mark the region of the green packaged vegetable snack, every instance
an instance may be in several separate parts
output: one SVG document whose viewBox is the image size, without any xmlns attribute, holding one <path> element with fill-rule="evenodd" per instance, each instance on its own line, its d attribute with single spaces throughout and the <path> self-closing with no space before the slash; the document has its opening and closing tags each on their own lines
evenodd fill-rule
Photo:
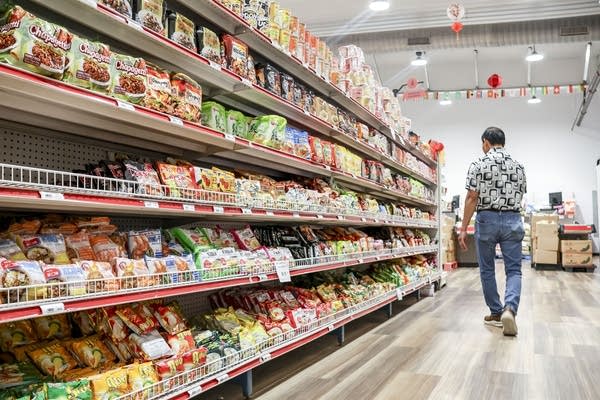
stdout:
<svg viewBox="0 0 600 400">
<path fill-rule="evenodd" d="M 215 102 L 206 102 L 202 104 L 202 125 L 203 125 L 221 132 L 226 132 L 226 112 L 225 108 L 221 105 Z"/>
<path fill-rule="evenodd" d="M 239 111 L 229 110 L 231 111 L 227 111 L 227 133 L 243 138 L 246 138 L 248 135 L 248 129 L 246 121 L 246 117 Z"/>
</svg>

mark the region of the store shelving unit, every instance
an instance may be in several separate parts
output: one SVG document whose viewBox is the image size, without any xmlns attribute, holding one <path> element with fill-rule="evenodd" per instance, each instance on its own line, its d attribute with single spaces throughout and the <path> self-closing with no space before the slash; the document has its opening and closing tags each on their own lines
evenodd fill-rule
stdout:
<svg viewBox="0 0 600 400">
<path fill-rule="evenodd" d="M 439 211 L 436 201 L 418 198 L 354 175 L 154 111 L 4 65 L 0 65 L 0 122 L 5 140 L 21 140 L 33 149 L 44 146 L 44 142 L 75 143 L 87 150 L 74 163 L 89 162 L 88 155 L 110 151 L 140 152 L 151 155 L 169 155 L 197 161 L 249 166 L 272 172 L 333 179 L 350 188 L 381 198 L 405 203 L 435 212 L 438 221 L 410 219 L 378 213 L 354 213 L 341 209 L 284 202 L 265 203 L 231 194 L 187 190 L 185 196 L 172 196 L 165 186 L 158 195 L 147 195 L 137 183 L 67 173 L 58 159 L 46 158 L 43 169 L 19 150 L 5 154 L 0 167 L 0 211 L 28 212 L 96 213 L 137 218 L 143 223 L 151 219 L 176 222 L 191 219 L 197 221 L 264 224 L 302 224 L 371 227 L 383 226 L 417 228 L 439 231 Z M 279 114 L 299 125 L 346 146 L 361 155 L 380 162 L 392 169 L 411 175 L 439 193 L 437 182 L 345 134 L 337 128 L 194 53 L 89 0 L 64 0 L 57 2 L 25 0 L 22 5 L 42 17 L 84 34 L 93 35 L 127 53 L 139 55 L 166 68 L 186 73 L 202 85 L 205 96 L 250 112 Z M 265 263 L 252 270 L 232 275 L 222 274 L 217 278 L 203 278 L 199 272 L 169 275 L 169 283 L 116 291 L 87 291 L 85 295 L 68 296 L 70 283 L 47 284 L 44 292 L 59 293 L 63 296 L 36 298 L 37 286 L 1 289 L 4 298 L 19 300 L 0 304 L 0 323 L 48 315 L 152 299 L 174 297 L 195 299 L 217 289 L 278 281 L 277 263 Z M 145 399 L 188 399 L 240 374 L 245 376 L 244 393 L 251 395 L 251 372 L 253 368 L 331 332 L 336 332 L 341 343 L 347 322 L 385 307 L 390 311 L 391 303 L 441 280 L 442 275 L 440 269 L 427 277 L 260 344 L 257 351 L 180 374 L 145 390 Z M 398 145 L 431 167 L 438 167 L 436 162 L 409 144 L 374 115 L 294 58 L 278 49 L 263 35 L 213 0 L 174 0 L 172 5 L 190 11 L 245 41 L 253 51 L 272 61 L 370 126 L 380 131 Z M 438 253 L 437 245 L 293 261 L 288 265 L 292 276 L 363 265 L 414 255 Z M 110 187 L 126 188 L 118 191 L 104 189 Z"/>
</svg>

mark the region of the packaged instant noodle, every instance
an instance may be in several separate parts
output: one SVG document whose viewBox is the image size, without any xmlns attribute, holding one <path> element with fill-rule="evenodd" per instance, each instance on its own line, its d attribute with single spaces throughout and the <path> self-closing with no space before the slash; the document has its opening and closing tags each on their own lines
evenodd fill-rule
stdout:
<svg viewBox="0 0 600 400">
<path fill-rule="evenodd" d="M 222 60 L 221 59 L 220 40 L 216 33 L 209 29 L 205 27 L 199 27 L 196 32 L 196 36 L 198 45 L 198 53 L 202 56 L 209 60 L 214 62 L 220 65 Z"/>
<path fill-rule="evenodd" d="M 63 78 L 64 81 L 84 88 L 98 91 L 104 93 L 108 93 L 110 89 L 111 79 L 111 62 L 112 55 L 108 45 L 87 40 L 78 36 L 74 36 L 69 54 L 68 52 L 69 63 Z"/>
<path fill-rule="evenodd" d="M 129 18 L 133 18 L 132 7 L 132 0 L 98 0 L 98 3 L 104 5 L 108 7 Z"/>
<path fill-rule="evenodd" d="M 32 235 L 16 236 L 16 241 L 19 246 L 28 259 L 34 261 L 40 261 L 51 264 L 69 264 L 69 259 L 67 253 L 63 235 L 41 235 Z"/>
<path fill-rule="evenodd" d="M 164 0 L 135 0 L 136 20 L 145 27 L 161 35 L 166 36 L 167 32 L 164 24 L 166 12 L 166 6 Z"/>
<path fill-rule="evenodd" d="M 148 72 L 145 61 L 141 58 L 130 57 L 130 56 L 113 53 L 111 69 L 112 82 L 111 89 L 111 94 L 118 99 L 130 102 L 136 104 L 141 104 L 145 98 L 147 77 Z"/>
<path fill-rule="evenodd" d="M 65 241 L 67 253 L 69 258 L 71 262 L 75 262 L 81 260 L 95 260 L 96 257 L 90 243 L 88 235 L 86 231 L 82 231 L 77 233 L 65 236 Z"/>
<path fill-rule="evenodd" d="M 168 32 L 169 38 L 178 44 L 192 51 L 196 52 L 197 50 L 195 38 L 195 25 L 193 21 L 181 14 L 171 11 L 168 14 Z"/>
<path fill-rule="evenodd" d="M 72 43 L 72 35 L 66 29 L 38 18 L 19 7 L 15 6 L 7 11 L 0 21 L 0 61 L 43 75 L 58 79 L 61 79 L 68 64 L 68 56 Z"/>
<path fill-rule="evenodd" d="M 172 197 L 181 198 L 193 198 L 197 195 L 193 190 L 199 189 L 198 188 L 194 178 L 194 171 L 193 167 L 180 165 L 176 165 L 159 162 L 157 164 L 157 169 L 163 184 L 169 187 L 169 193 Z M 187 189 L 193 189 L 191 190 L 185 190 Z"/>
<path fill-rule="evenodd" d="M 215 102 L 210 101 L 202 103 L 202 125 L 203 125 L 221 132 L 226 132 L 226 112 L 225 108 L 221 105 Z"/>
<path fill-rule="evenodd" d="M 23 286 L 38 285 L 46 283 L 44 275 L 38 262 L 32 261 L 12 261 L 0 258 L 0 287 L 5 288 L 17 288 Z M 2 293 L 2 302 L 15 303 L 20 301 L 37 300 L 46 298 L 47 292 L 45 287 L 22 289 L 8 291 L 8 293 Z"/>
<path fill-rule="evenodd" d="M 182 119 L 196 123 L 201 123 L 202 114 L 202 89 L 200 85 L 189 77 L 181 73 L 175 73 L 171 75 L 171 83 L 175 105 L 173 112 L 175 115 Z"/>
<path fill-rule="evenodd" d="M 143 103 L 146 107 L 169 114 L 173 114 L 174 106 L 173 91 L 171 85 L 171 80 L 169 72 L 152 64 L 147 63 L 146 95 Z"/>
<path fill-rule="evenodd" d="M 238 39 L 230 35 L 223 35 L 223 41 L 228 67 L 231 71 L 240 76 L 246 78 L 248 77 L 248 46 Z"/>
</svg>

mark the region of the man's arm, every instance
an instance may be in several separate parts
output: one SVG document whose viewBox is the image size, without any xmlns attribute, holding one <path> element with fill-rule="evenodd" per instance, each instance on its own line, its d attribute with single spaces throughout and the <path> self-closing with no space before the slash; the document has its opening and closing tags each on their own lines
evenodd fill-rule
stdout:
<svg viewBox="0 0 600 400">
<path fill-rule="evenodd" d="M 466 245 L 467 229 L 469 225 L 471 219 L 475 212 L 477 206 L 479 193 L 475 191 L 469 190 L 467 193 L 465 204 L 462 224 L 461 231 L 459 235 L 459 244 L 464 251 L 468 250 L 468 246 Z"/>
</svg>

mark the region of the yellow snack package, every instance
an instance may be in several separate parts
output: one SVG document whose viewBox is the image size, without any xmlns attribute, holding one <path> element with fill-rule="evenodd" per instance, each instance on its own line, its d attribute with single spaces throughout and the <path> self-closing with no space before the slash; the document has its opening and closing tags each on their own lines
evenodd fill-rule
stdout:
<svg viewBox="0 0 600 400">
<path fill-rule="evenodd" d="M 28 354 L 31 359 L 41 371 L 47 375 L 54 377 L 59 377 L 67 371 L 77 367 L 77 363 L 73 357 L 69 353 L 59 342 L 56 341 L 49 344 L 48 346 L 30 351 Z"/>
<path fill-rule="evenodd" d="M 120 397 L 129 393 L 130 391 L 128 380 L 127 367 L 121 367 L 90 378 L 92 389 L 94 399 L 112 399 Z"/>
<path fill-rule="evenodd" d="M 71 337 L 71 329 L 66 314 L 58 314 L 60 315 L 45 316 L 37 318 L 33 320 L 37 335 L 40 340 L 51 339 L 63 339 Z"/>
<path fill-rule="evenodd" d="M 96 368 L 103 367 L 115 361 L 116 357 L 97 335 L 75 340 L 72 341 L 71 348 L 73 352 L 83 364 L 89 367 Z"/>
<path fill-rule="evenodd" d="M 159 389 L 158 387 L 152 388 L 152 386 L 159 382 L 160 379 L 152 363 L 150 361 L 145 363 L 134 363 L 128 367 L 128 380 L 131 392 L 144 391 L 135 397 L 141 399 L 145 399 L 153 395 L 158 394 Z M 142 390 L 146 389 L 146 391 Z"/>
<path fill-rule="evenodd" d="M 24 320 L 25 321 L 19 321 L 2 324 L 0 326 L 0 350 L 5 351 L 11 351 L 14 347 L 26 345 L 37 342 L 37 338 L 31 323 L 32 322 Z"/>
</svg>

